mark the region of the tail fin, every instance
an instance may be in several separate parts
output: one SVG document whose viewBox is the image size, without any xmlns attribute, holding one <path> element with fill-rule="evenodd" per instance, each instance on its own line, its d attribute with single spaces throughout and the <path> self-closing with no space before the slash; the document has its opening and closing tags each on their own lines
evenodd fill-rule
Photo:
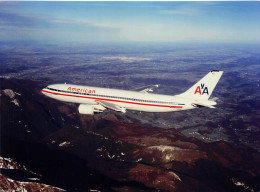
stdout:
<svg viewBox="0 0 260 192">
<path fill-rule="evenodd" d="M 221 77 L 223 73 L 223 71 L 221 71 L 213 70 L 206 75 L 199 81 L 189 89 L 185 92 L 179 95 L 179 96 L 192 99 L 199 100 L 208 100 L 212 93 L 216 85 Z"/>
</svg>

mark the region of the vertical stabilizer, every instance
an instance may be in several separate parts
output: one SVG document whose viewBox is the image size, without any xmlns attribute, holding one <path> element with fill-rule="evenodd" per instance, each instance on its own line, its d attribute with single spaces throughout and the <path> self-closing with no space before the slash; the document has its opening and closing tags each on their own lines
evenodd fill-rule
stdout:
<svg viewBox="0 0 260 192">
<path fill-rule="evenodd" d="M 179 95 L 179 96 L 183 97 L 188 98 L 199 100 L 208 100 L 208 99 L 211 95 L 214 89 L 217 84 L 223 73 L 223 71 L 220 71 L 214 70 L 210 72 L 194 85 L 189 89 L 185 92 Z"/>
</svg>

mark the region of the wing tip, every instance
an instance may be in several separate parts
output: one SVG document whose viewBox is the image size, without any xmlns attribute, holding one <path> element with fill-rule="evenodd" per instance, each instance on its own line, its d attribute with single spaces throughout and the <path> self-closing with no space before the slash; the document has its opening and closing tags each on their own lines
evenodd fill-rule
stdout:
<svg viewBox="0 0 260 192">
<path fill-rule="evenodd" d="M 225 71 L 217 70 L 211 70 L 211 72 L 214 72 L 212 73 L 217 72 L 223 73 Z"/>
</svg>

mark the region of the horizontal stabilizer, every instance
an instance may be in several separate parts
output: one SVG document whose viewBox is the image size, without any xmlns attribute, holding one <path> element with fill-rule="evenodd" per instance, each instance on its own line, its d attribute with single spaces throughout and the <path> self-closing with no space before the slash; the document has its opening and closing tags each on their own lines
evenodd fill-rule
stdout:
<svg viewBox="0 0 260 192">
<path fill-rule="evenodd" d="M 204 107 L 215 108 L 214 105 L 218 104 L 214 101 L 210 100 L 204 100 L 206 101 L 200 100 L 202 101 L 195 101 L 191 104 L 195 107 Z"/>
</svg>

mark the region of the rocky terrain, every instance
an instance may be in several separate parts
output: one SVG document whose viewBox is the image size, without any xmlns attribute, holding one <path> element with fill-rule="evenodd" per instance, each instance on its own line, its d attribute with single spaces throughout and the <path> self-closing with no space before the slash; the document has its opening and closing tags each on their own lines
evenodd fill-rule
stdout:
<svg viewBox="0 0 260 192">
<path fill-rule="evenodd" d="M 7 191 L 24 191 L 22 192 L 31 191 L 39 191 L 58 192 L 65 191 L 65 190 L 55 187 L 44 184 L 37 182 L 39 181 L 41 176 L 27 170 L 27 168 L 14 161 L 13 159 L 0 157 L 0 167 L 1 171 L 0 176 L 0 190 Z M 11 179 L 10 176 L 11 174 L 14 178 L 15 175 L 15 178 Z"/>
<path fill-rule="evenodd" d="M 218 191 L 260 191 L 260 167 L 260 154 L 253 149 L 242 145 L 235 146 L 223 141 L 206 143 L 192 137 L 188 137 L 173 129 L 165 129 L 142 123 L 139 119 L 132 118 L 129 111 L 126 115 L 108 110 L 101 114 L 90 116 L 77 114 L 77 105 L 58 102 L 42 95 L 40 91 L 43 86 L 35 82 L 27 80 L 7 79 L 1 78 L 0 102 L 1 116 L 1 178 L 0 189 L 9 191 L 23 189 L 29 191 L 45 190 L 50 191 L 87 191 L 91 190 L 106 191 Z"/>
</svg>

